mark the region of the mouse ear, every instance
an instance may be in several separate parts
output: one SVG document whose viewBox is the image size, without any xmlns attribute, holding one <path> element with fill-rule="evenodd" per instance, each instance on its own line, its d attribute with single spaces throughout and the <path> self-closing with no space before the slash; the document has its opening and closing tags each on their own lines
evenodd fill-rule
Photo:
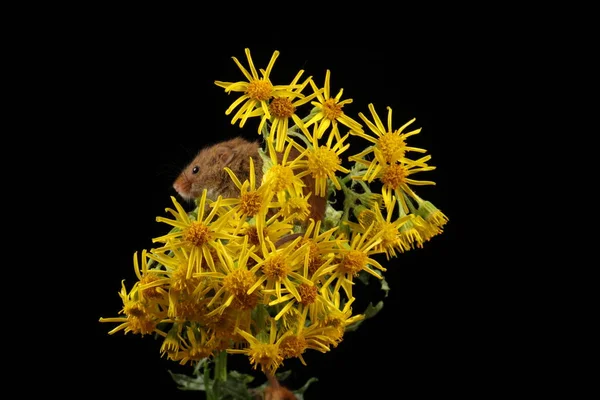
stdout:
<svg viewBox="0 0 600 400">
<path fill-rule="evenodd" d="M 216 153 L 219 160 L 224 164 L 229 164 L 233 159 L 234 158 L 237 151 L 236 149 L 226 146 L 219 146 Z"/>
</svg>

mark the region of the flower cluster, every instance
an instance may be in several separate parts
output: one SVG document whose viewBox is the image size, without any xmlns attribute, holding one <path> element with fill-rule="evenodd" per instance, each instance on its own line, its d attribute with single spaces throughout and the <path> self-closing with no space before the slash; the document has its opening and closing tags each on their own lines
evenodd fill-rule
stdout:
<svg viewBox="0 0 600 400">
<path fill-rule="evenodd" d="M 238 197 L 209 199 L 205 190 L 192 212 L 188 212 L 172 197 L 173 208 L 165 209 L 169 216 L 156 218 L 169 227 L 168 234 L 153 239 L 157 247 L 134 254 L 133 264 L 138 279 L 128 291 L 123 282 L 120 294 L 123 301 L 122 316 L 99 321 L 119 324 L 108 333 L 123 331 L 142 335 L 153 334 L 162 338 L 161 354 L 182 364 L 194 363 L 222 352 L 247 355 L 251 364 L 273 375 L 286 359 L 297 358 L 304 364 L 303 354 L 310 349 L 325 353 L 340 343 L 348 326 L 363 319 L 364 315 L 353 312 L 353 288 L 359 275 L 368 274 L 380 280 L 387 269 L 373 256 L 384 253 L 387 259 L 414 248 L 441 232 L 448 218 L 431 203 L 418 196 L 412 187 L 434 183 L 413 179 L 414 174 L 436 168 L 427 164 L 432 156 L 410 157 L 414 153 L 424 154 L 426 150 L 408 146 L 407 139 L 421 129 L 408 130 L 414 119 L 394 129 L 391 109 L 387 108 L 387 124 L 383 124 L 372 104 L 368 107 L 371 116 L 358 115 L 366 127 L 343 112 L 352 99 L 342 99 L 343 89 L 334 96 L 330 87 L 330 71 L 326 72 L 324 85 L 320 88 L 311 77 L 301 80 L 304 71 L 300 71 L 288 85 L 274 85 L 269 78 L 279 52 L 274 53 L 267 67 L 257 71 L 247 48 L 248 69 L 233 58 L 246 79 L 238 82 L 214 82 L 228 93 L 241 93 L 225 113 L 233 115 L 231 122 L 243 127 L 248 119 L 259 118 L 258 132 L 263 138 L 258 160 L 250 158 L 250 176 L 241 177 L 226 169 L 239 191 Z M 324 207 L 322 220 L 311 218 L 315 201 L 320 198 Z M 366 144 L 357 152 L 349 151 L 360 138 Z M 333 200 L 337 193 L 343 194 L 343 202 Z"/>
</svg>

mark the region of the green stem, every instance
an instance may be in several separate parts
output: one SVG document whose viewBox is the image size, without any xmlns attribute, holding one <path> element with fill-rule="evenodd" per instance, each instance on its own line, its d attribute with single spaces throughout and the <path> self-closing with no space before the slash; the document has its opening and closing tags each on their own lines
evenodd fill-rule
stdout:
<svg viewBox="0 0 600 400">
<path fill-rule="evenodd" d="M 211 385 L 208 383 L 210 382 L 209 373 L 210 369 L 207 367 L 205 367 L 204 372 L 204 381 L 205 383 L 207 400 L 217 400 L 221 399 L 221 388 L 223 383 L 227 381 L 227 351 L 221 351 L 214 359 L 214 378 Z"/>
<path fill-rule="evenodd" d="M 225 382 L 227 379 L 227 351 L 221 351 L 215 358 L 215 368 L 214 381 L 220 381 Z"/>
</svg>

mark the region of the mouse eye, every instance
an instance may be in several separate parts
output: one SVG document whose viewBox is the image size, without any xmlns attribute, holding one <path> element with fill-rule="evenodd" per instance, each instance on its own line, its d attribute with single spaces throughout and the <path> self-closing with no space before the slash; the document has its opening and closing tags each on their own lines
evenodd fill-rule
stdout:
<svg viewBox="0 0 600 400">
<path fill-rule="evenodd" d="M 192 170 L 192 174 L 197 174 L 199 172 L 199 168 L 198 166 L 194 166 L 194 168 Z"/>
</svg>

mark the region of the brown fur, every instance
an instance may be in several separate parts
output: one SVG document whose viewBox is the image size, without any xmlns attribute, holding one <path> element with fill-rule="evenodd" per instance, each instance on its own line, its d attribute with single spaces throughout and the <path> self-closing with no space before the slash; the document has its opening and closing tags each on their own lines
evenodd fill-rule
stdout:
<svg viewBox="0 0 600 400">
<path fill-rule="evenodd" d="M 263 162 L 258 152 L 260 144 L 256 141 L 249 141 L 240 137 L 218 143 L 200 150 L 192 162 L 186 166 L 172 185 L 179 195 L 186 200 L 192 200 L 201 196 L 204 188 L 208 190 L 207 197 L 215 201 L 220 194 L 223 198 L 238 197 L 239 191 L 223 167 L 229 167 L 242 183 L 249 178 L 250 168 L 249 157 L 252 157 L 254 163 L 257 187 L 262 180 L 262 170 Z M 310 211 L 309 219 L 323 220 L 326 204 L 326 198 L 315 196 L 315 181 L 311 176 L 305 176 L 302 182 L 306 185 L 303 190 L 304 194 L 313 193 L 309 199 Z M 290 156 L 292 160 L 301 154 L 293 147 Z M 278 153 L 280 161 L 283 153 Z M 197 173 L 193 172 L 197 166 Z"/>
</svg>

